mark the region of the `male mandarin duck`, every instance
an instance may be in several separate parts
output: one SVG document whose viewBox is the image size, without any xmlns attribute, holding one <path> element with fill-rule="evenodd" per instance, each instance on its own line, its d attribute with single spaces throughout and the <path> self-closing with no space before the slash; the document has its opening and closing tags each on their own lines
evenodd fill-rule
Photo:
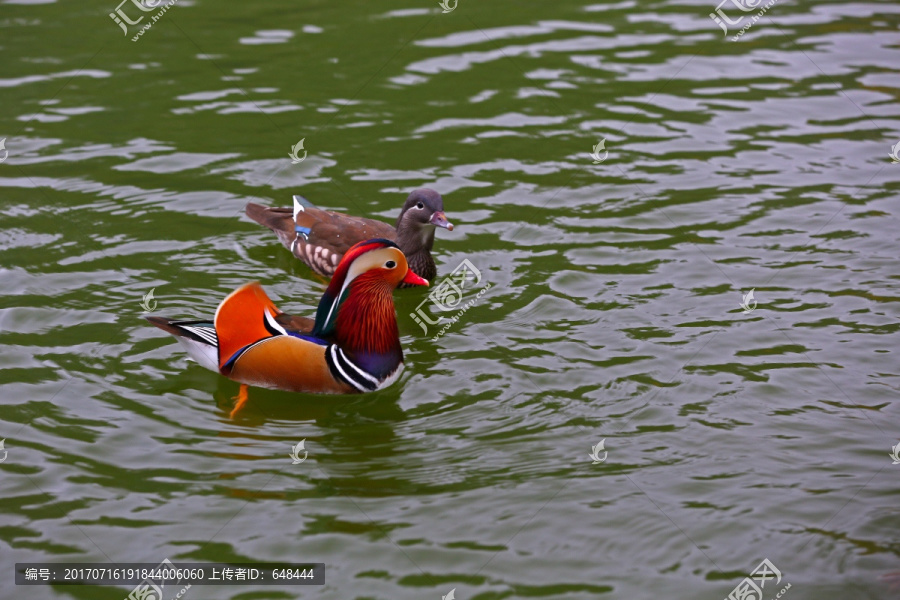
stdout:
<svg viewBox="0 0 900 600">
<path fill-rule="evenodd" d="M 324 276 L 331 276 L 344 253 L 357 242 L 373 237 L 395 240 L 405 255 L 412 270 L 430 282 L 436 277 L 436 267 L 431 254 L 437 226 L 453 231 L 453 225 L 446 219 L 441 195 L 433 190 L 424 188 L 415 190 L 409 195 L 402 209 L 395 228 L 380 221 L 319 209 L 300 196 L 294 195 L 294 208 L 265 207 L 254 203 L 248 203 L 245 210 L 249 217 L 275 232 L 282 243 L 296 257 L 308 265 L 317 273 Z"/>
<path fill-rule="evenodd" d="M 344 254 L 319 304 L 315 319 L 285 314 L 274 305 L 257 282 L 245 284 L 226 297 L 219 306 L 212 320 L 178 321 L 163 317 L 146 316 L 154 325 L 174 335 L 198 364 L 241 383 L 298 392 L 344 394 L 373 391 L 387 386 L 399 376 L 403 361 L 392 291 L 401 283 L 427 286 L 428 282 L 411 270 L 404 255 L 394 242 L 384 239 L 371 239 L 354 245 Z"/>
</svg>

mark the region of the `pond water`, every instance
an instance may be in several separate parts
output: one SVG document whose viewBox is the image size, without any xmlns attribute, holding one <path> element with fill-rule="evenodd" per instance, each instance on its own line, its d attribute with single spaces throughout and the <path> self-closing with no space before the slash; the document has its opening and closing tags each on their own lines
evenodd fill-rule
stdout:
<svg viewBox="0 0 900 600">
<path fill-rule="evenodd" d="M 900 168 L 888 155 L 900 139 L 900 4 L 888 1 L 771 3 L 719 6 L 728 34 L 712 18 L 715 1 L 513 2 L 377 2 L 183 0 L 145 12 L 128 2 L 118 7 L 135 25 L 110 19 L 116 1 L 7 0 L 0 5 L 0 132 L 7 154 L 0 167 L 0 421 L 5 457 L 0 467 L 0 597 L 122 599 L 131 587 L 14 586 L 10 575 L 16 562 L 323 562 L 325 586 L 193 586 L 184 600 L 282 598 L 364 599 L 671 598 L 721 600 L 766 558 L 781 573 L 762 590 L 769 600 L 790 583 L 784 598 L 891 598 L 900 590 L 900 467 L 888 456 L 900 439 L 898 223 Z M 465 290 L 470 307 L 438 337 L 438 326 L 425 333 L 411 316 L 419 307 L 438 317 L 421 287 L 394 293 L 407 366 L 397 384 L 371 395 L 327 397 L 251 388 L 245 408 L 231 415 L 239 385 L 187 361 L 174 339 L 145 322 L 142 302 L 153 289 L 154 315 L 204 317 L 238 284 L 259 279 L 284 311 L 311 314 L 325 285 L 242 212 L 247 201 L 286 206 L 295 192 L 324 207 L 392 222 L 409 190 L 438 189 L 455 231 L 438 231 L 434 254 L 442 276 L 466 260 L 482 275 Z M 295 465 L 288 454 L 303 439 L 308 459 Z M 288 154 L 301 139 L 306 158 L 295 165 Z"/>
</svg>

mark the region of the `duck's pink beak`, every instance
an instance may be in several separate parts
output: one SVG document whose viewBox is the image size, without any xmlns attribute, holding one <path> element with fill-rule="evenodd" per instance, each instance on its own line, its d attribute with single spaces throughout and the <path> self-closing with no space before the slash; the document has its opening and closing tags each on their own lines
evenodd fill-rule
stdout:
<svg viewBox="0 0 900 600">
<path fill-rule="evenodd" d="M 429 286 L 429 282 L 414 272 L 412 269 L 408 269 L 407 273 L 401 282 L 410 285 L 420 285 L 428 287 Z"/>
<path fill-rule="evenodd" d="M 433 214 L 430 220 L 430 223 L 438 227 L 446 228 L 448 231 L 452 231 L 454 227 L 447 219 L 445 213 L 442 211 L 438 211 Z"/>
</svg>

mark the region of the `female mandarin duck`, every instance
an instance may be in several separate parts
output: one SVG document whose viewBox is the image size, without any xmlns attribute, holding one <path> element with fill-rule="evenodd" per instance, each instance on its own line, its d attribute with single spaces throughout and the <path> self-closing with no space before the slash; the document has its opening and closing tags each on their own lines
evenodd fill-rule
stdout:
<svg viewBox="0 0 900 600">
<path fill-rule="evenodd" d="M 436 275 L 436 267 L 431 255 L 436 227 L 453 230 L 444 213 L 442 197 L 436 191 L 424 188 L 413 191 L 408 197 L 402 209 L 395 228 L 380 221 L 350 216 L 317 208 L 303 198 L 294 195 L 294 209 L 269 207 L 248 203 L 245 210 L 249 217 L 274 231 L 285 247 L 320 275 L 331 277 L 343 254 L 354 244 L 371 236 L 395 240 L 407 258 L 410 268 L 427 280 L 432 281 Z"/>
<path fill-rule="evenodd" d="M 319 304 L 315 319 L 288 315 L 279 310 L 267 296 L 258 282 L 248 283 L 234 291 L 219 305 L 213 320 L 178 321 L 162 317 L 146 316 L 150 322 L 175 336 L 193 359 L 203 366 L 244 384 L 301 392 L 342 394 L 373 391 L 388 386 L 399 375 L 403 362 L 392 292 L 400 283 L 428 286 L 427 282 L 409 268 L 406 258 L 394 242 L 383 239 L 372 239 L 355 245 L 346 252 Z"/>
</svg>

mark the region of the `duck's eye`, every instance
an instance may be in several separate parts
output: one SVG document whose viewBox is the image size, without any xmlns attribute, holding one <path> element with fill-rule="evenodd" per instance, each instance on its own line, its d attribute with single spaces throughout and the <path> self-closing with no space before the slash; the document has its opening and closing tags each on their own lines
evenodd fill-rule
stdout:
<svg viewBox="0 0 900 600">
<path fill-rule="evenodd" d="M 388 261 L 385 263 L 385 267 L 389 269 L 392 269 L 396 267 L 396 262 L 391 260 L 392 261 Z"/>
<path fill-rule="evenodd" d="M 422 202 L 418 202 L 415 208 L 422 209 L 424 208 L 424 204 Z"/>
</svg>

